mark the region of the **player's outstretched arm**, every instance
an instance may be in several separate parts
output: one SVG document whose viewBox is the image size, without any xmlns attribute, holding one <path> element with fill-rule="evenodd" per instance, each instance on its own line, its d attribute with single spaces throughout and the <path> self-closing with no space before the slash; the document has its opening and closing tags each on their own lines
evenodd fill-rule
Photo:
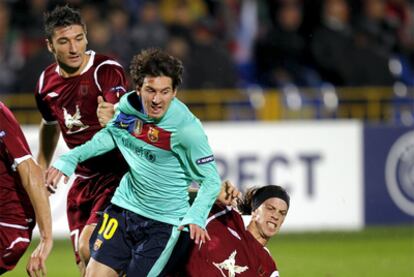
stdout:
<svg viewBox="0 0 414 277">
<path fill-rule="evenodd" d="M 44 186 L 44 180 L 41 168 L 35 163 L 33 159 L 28 159 L 17 165 L 17 170 L 20 176 L 23 186 L 27 192 L 34 209 L 37 222 L 40 234 L 40 243 L 34 251 L 29 259 L 26 269 L 28 274 L 31 276 L 46 276 L 46 267 L 45 262 L 51 251 L 53 245 L 52 230 L 52 220 L 50 206 L 47 192 Z"/>
</svg>

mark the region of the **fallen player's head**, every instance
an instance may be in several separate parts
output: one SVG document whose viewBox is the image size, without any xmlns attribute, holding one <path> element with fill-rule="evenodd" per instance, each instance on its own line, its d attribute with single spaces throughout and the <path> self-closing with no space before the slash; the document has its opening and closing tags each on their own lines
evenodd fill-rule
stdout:
<svg viewBox="0 0 414 277">
<path fill-rule="evenodd" d="M 264 246 L 268 240 L 279 232 L 280 228 L 284 221 L 288 211 L 290 203 L 290 198 L 286 190 L 279 186 L 269 185 L 260 188 L 256 187 L 250 189 L 246 192 L 241 204 L 239 205 L 239 209 L 242 214 L 251 214 L 251 220 L 248 225 L 248 229 Z"/>
</svg>

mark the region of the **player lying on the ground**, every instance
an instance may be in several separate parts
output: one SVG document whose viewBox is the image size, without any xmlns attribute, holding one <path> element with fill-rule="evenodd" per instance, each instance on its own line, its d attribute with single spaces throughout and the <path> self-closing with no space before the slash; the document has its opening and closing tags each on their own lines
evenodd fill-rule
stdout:
<svg viewBox="0 0 414 277">
<path fill-rule="evenodd" d="M 290 199 L 288 193 L 280 186 L 269 185 L 258 188 L 249 189 L 238 206 L 241 214 L 251 214 L 251 219 L 246 228 L 240 213 L 233 208 L 222 204 L 218 201 L 213 207 L 208 218 L 206 228 L 211 240 L 199 245 L 190 245 L 190 252 L 186 261 L 178 262 L 184 264 L 180 270 L 171 276 L 270 276 L 275 277 L 279 275 L 276 264 L 265 246 L 271 237 L 278 233 L 284 221 L 288 211 Z M 177 247 L 174 251 L 172 256 L 182 254 L 183 248 Z M 230 202 L 232 201 L 237 193 L 232 192 Z M 223 199 L 223 189 L 218 200 Z"/>
</svg>

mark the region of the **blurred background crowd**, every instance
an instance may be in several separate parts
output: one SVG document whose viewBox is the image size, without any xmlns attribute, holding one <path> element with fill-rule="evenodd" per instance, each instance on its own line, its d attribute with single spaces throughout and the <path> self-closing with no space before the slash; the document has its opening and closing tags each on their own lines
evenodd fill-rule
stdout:
<svg viewBox="0 0 414 277">
<path fill-rule="evenodd" d="M 318 87 L 327 83 L 337 86 L 392 86 L 396 81 L 409 87 L 414 85 L 414 0 L 160 0 L 156 1 L 140 0 L 82 0 L 59 1 L 37 0 L 1 0 L 0 8 L 0 93 L 32 92 L 42 70 L 53 61 L 45 46 L 43 28 L 43 13 L 58 4 L 69 4 L 80 9 L 88 29 L 89 49 L 111 56 L 119 60 L 127 70 L 132 56 L 145 47 L 161 47 L 182 59 L 186 68 L 183 89 L 242 88 L 257 86 L 264 88 L 282 88 L 293 84 L 299 87 Z"/>
</svg>

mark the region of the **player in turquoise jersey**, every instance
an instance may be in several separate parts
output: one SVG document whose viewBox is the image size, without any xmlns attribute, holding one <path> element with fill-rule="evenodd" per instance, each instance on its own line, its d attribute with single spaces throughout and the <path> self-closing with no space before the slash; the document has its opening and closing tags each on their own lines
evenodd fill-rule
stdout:
<svg viewBox="0 0 414 277">
<path fill-rule="evenodd" d="M 49 170 L 47 184 L 55 188 L 63 173 L 68 178 L 74 171 L 78 163 L 109 151 L 118 146 L 129 166 L 129 170 L 122 179 L 111 201 L 112 203 L 105 211 L 91 242 L 92 259 L 87 268 L 87 276 L 118 276 L 122 273 L 132 276 L 157 276 L 164 267 L 175 244 L 180 230 L 188 225 L 191 237 L 197 243 L 204 242 L 209 238 L 205 228 L 206 218 L 220 190 L 220 181 L 213 155 L 200 121 L 194 116 L 182 102 L 175 98 L 182 74 L 182 65 L 180 61 L 156 48 L 142 51 L 131 63 L 131 75 L 136 85 L 136 90 L 125 95 L 121 100 L 113 120 L 87 143 L 75 148 L 61 157 Z M 192 180 L 200 184 L 200 191 L 190 208 L 188 201 L 188 188 Z"/>
</svg>

